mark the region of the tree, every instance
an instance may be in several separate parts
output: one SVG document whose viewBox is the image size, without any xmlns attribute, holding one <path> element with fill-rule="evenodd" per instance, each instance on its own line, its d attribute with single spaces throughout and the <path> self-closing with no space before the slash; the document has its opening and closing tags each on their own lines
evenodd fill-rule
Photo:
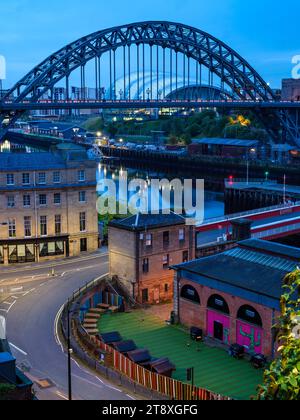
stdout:
<svg viewBox="0 0 300 420">
<path fill-rule="evenodd" d="M 102 118 L 98 118 L 98 117 L 96 118 L 92 118 L 86 121 L 84 125 L 84 128 L 88 131 L 94 132 L 99 131 L 103 131 L 104 129 L 104 122 Z"/>
<path fill-rule="evenodd" d="M 116 124 L 112 123 L 110 124 L 109 125 L 107 129 L 108 133 L 110 134 L 112 138 L 114 138 L 118 132 L 118 126 L 117 128 Z"/>
<path fill-rule="evenodd" d="M 286 276 L 284 288 L 286 292 L 281 299 L 281 310 L 282 314 L 279 320 L 277 327 L 279 331 L 278 339 L 280 344 L 279 353 L 279 357 L 274 361 L 269 369 L 264 373 L 264 385 L 260 386 L 258 390 L 258 400 L 300 400 L 300 297 L 300 269 Z"/>
<path fill-rule="evenodd" d="M 169 139 L 168 140 L 168 144 L 173 145 L 177 145 L 179 141 L 178 137 L 174 135 L 170 135 Z"/>
<path fill-rule="evenodd" d="M 10 399 L 11 396 L 14 391 L 15 391 L 16 387 L 12 385 L 4 383 L 0 383 L 0 401 L 2 401 Z"/>
</svg>

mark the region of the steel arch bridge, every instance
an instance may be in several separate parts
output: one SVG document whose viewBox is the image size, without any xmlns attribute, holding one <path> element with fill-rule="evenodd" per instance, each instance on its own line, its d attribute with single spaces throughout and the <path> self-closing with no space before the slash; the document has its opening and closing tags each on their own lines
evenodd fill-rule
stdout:
<svg viewBox="0 0 300 420">
<path fill-rule="evenodd" d="M 121 26 L 100 31 L 84 37 L 70 44 L 48 57 L 25 76 L 2 97 L 0 104 L 0 139 L 23 113 L 30 109 L 75 108 L 84 108 L 121 107 L 140 108 L 146 105 L 161 107 L 165 106 L 165 98 L 173 98 L 167 101 L 167 106 L 197 106 L 197 102 L 190 103 L 192 98 L 189 98 L 190 86 L 202 86 L 211 87 L 214 93 L 216 88 L 230 96 L 238 106 L 247 104 L 257 110 L 262 118 L 266 115 L 265 122 L 270 121 L 270 114 L 288 132 L 291 138 L 299 138 L 297 128 L 289 110 L 279 107 L 274 110 L 273 104 L 277 99 L 268 85 L 256 71 L 237 53 L 223 42 L 200 30 L 189 26 L 170 22 L 143 22 Z M 87 78 L 87 69 L 90 65 L 88 77 L 92 75 L 95 94 L 92 102 L 88 101 Z M 71 88 L 72 78 L 77 71 L 80 87 L 75 98 Z M 55 95 L 55 88 L 61 81 L 64 85 L 64 99 L 59 101 Z M 186 98 L 181 96 L 178 104 L 175 92 L 185 92 Z M 258 106 L 259 103 L 270 104 L 268 112 Z M 206 99 L 205 106 L 218 106 L 217 102 L 210 103 Z M 108 89 L 103 88 L 105 78 Z"/>
</svg>

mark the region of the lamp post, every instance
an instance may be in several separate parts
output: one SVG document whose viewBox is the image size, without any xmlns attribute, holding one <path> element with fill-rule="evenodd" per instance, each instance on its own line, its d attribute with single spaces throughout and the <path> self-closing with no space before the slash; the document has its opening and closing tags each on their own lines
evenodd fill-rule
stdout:
<svg viewBox="0 0 300 420">
<path fill-rule="evenodd" d="M 68 357 L 68 397 L 69 401 L 72 401 L 72 361 L 71 354 L 72 356 L 71 342 L 71 338 L 70 311 L 70 301 L 68 301 L 67 312 L 67 337 Z"/>
<path fill-rule="evenodd" d="M 266 171 L 265 174 L 265 178 L 266 176 L 265 181 L 268 182 L 269 175 L 270 175 L 269 171 Z"/>
<path fill-rule="evenodd" d="M 283 195 L 284 207 L 286 204 L 286 175 L 284 175 L 284 182 L 283 191 Z"/>
<path fill-rule="evenodd" d="M 151 91 L 149 87 L 146 92 L 147 94 L 147 101 L 149 102 L 150 101 L 150 97 Z"/>
</svg>

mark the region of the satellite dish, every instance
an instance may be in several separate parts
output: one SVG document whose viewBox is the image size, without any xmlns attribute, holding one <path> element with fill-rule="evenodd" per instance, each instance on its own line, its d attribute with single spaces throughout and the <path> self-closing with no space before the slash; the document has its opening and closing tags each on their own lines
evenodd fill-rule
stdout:
<svg viewBox="0 0 300 420">
<path fill-rule="evenodd" d="M 0 316 L 0 340 L 6 340 L 6 321 L 4 317 Z"/>
</svg>

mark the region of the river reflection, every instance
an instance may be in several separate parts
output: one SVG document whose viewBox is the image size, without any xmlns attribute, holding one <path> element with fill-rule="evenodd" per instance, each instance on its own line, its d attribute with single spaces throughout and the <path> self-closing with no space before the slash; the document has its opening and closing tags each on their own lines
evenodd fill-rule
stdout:
<svg viewBox="0 0 300 420">
<path fill-rule="evenodd" d="M 111 165 L 100 163 L 98 166 L 97 174 L 98 188 L 98 194 L 103 193 L 100 189 L 99 181 L 107 179 L 115 181 L 117 192 L 117 199 L 118 201 L 124 192 L 120 194 L 119 187 L 123 184 L 119 181 L 128 177 L 128 183 L 134 179 L 140 179 L 145 181 L 148 185 L 149 208 L 150 208 L 151 194 L 151 180 L 156 179 L 161 180 L 166 179 L 170 182 L 176 178 L 179 179 L 183 182 L 184 178 L 175 174 L 168 174 L 161 172 L 157 172 L 149 170 L 139 170 L 132 168 L 127 168 L 119 166 L 116 164 Z M 224 206 L 223 195 L 215 192 L 205 191 L 204 208 L 204 219 L 208 219 L 225 215 L 224 214 Z M 164 202 L 161 192 L 160 196 L 159 209 L 170 207 Z M 174 200 L 174 194 L 171 189 L 171 208 L 173 208 Z M 196 189 L 194 185 L 193 194 L 194 200 L 196 195 Z M 129 194 L 129 198 L 133 196 L 134 193 Z"/>
</svg>

